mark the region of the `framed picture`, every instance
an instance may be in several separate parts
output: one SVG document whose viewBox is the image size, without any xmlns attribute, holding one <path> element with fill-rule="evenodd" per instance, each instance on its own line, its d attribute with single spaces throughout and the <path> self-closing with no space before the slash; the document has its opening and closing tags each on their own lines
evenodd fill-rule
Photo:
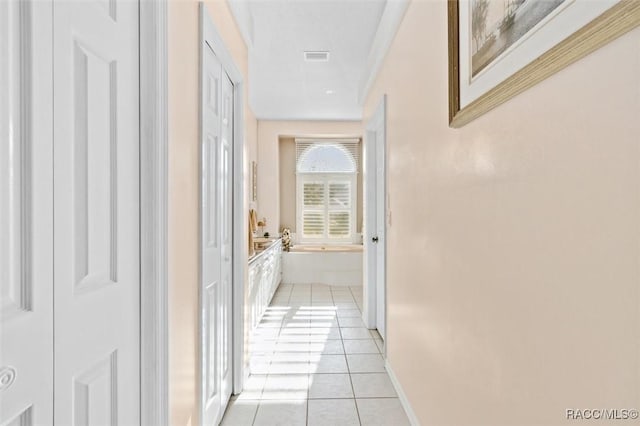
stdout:
<svg viewBox="0 0 640 426">
<path fill-rule="evenodd" d="M 451 127 L 461 127 L 481 115 L 640 24 L 640 0 L 448 0 L 449 60 L 449 122 Z"/>
<path fill-rule="evenodd" d="M 252 189 L 252 201 L 257 201 L 257 163 L 254 161 L 252 161 L 251 177 Z"/>
</svg>

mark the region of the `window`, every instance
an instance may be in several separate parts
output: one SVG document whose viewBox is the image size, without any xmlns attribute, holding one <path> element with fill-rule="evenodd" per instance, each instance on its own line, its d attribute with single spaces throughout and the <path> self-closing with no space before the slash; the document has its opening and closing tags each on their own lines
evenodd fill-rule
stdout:
<svg viewBox="0 0 640 426">
<path fill-rule="evenodd" d="M 322 141 L 301 139 L 296 139 L 297 163 L 297 207 L 298 237 L 301 242 L 356 242 L 355 221 L 357 193 L 357 174 L 359 155 L 359 140 L 326 140 Z"/>
</svg>

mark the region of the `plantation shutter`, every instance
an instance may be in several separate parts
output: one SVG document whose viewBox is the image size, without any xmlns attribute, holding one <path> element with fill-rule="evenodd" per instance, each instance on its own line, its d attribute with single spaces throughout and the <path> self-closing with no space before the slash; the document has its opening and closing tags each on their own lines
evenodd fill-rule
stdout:
<svg viewBox="0 0 640 426">
<path fill-rule="evenodd" d="M 351 221 L 351 182 L 347 181 L 331 181 L 328 185 L 329 198 L 328 213 L 328 221 L 329 227 L 328 234 L 329 238 L 342 238 L 349 237 L 351 233 L 350 227 Z"/>
<path fill-rule="evenodd" d="M 325 230 L 326 216 L 325 211 L 326 199 L 325 195 L 326 191 L 326 186 L 325 182 L 312 180 L 307 182 L 303 182 L 303 215 L 302 219 L 303 225 L 303 235 L 307 238 L 323 238 L 325 234 Z"/>
</svg>

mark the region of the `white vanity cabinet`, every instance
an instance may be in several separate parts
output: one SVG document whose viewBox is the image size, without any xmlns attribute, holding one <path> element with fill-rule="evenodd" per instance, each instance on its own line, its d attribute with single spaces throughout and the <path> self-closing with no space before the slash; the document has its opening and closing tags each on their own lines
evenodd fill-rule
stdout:
<svg viewBox="0 0 640 426">
<path fill-rule="evenodd" d="M 249 305 L 250 309 L 249 314 L 249 318 L 252 332 L 261 320 L 281 280 L 282 272 L 282 242 L 278 238 L 261 252 L 252 257 L 249 261 L 248 283 Z"/>
</svg>

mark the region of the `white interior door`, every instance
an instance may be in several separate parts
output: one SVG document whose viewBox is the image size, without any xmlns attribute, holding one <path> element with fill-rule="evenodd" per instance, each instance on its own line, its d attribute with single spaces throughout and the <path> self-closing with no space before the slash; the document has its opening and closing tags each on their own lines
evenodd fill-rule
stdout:
<svg viewBox="0 0 640 426">
<path fill-rule="evenodd" d="M 139 141 L 138 2 L 129 0 L 111 0 L 102 2 L 55 1 L 53 6 L 54 134 L 54 281 L 55 425 L 135 425 L 140 423 L 140 333 L 139 188 Z"/>
<path fill-rule="evenodd" d="M 52 95 L 51 50 L 52 27 L 50 2 L 32 2 L 4 1 L 0 4 L 0 49 L 4 58 L 0 63 L 0 172 L 0 425 L 42 425 L 51 424 L 53 417 L 53 239 Z"/>
<path fill-rule="evenodd" d="M 366 129 L 365 154 L 365 242 L 365 273 L 364 310 L 363 314 L 365 322 L 369 328 L 376 328 L 383 339 L 386 339 L 386 165 L 386 136 L 385 123 L 386 97 L 384 97 L 379 106 L 367 125 Z"/>
<path fill-rule="evenodd" d="M 207 42 L 203 39 L 202 60 L 202 119 L 201 172 L 202 180 L 201 203 L 201 278 L 201 338 L 202 376 L 201 395 L 202 425 L 217 425 L 223 414 L 230 396 L 232 387 L 232 359 L 231 355 L 232 317 L 232 212 L 233 182 L 232 174 L 233 118 L 233 86 L 223 69 L 221 63 Z"/>
<path fill-rule="evenodd" d="M 222 85 L 222 105 L 221 146 L 221 166 L 222 200 L 221 204 L 222 212 L 221 218 L 222 248 L 221 274 L 222 334 L 221 348 L 222 352 L 221 379 L 223 401 L 228 401 L 231 394 L 233 382 L 232 367 L 232 324 L 233 242 L 233 152 L 233 131 L 234 125 L 233 84 L 227 75 L 223 70 Z"/>
<path fill-rule="evenodd" d="M 376 145 L 376 192 L 375 204 L 376 214 L 376 234 L 375 238 L 376 268 L 376 325 L 379 333 L 384 340 L 386 340 L 386 211 L 385 207 L 386 203 L 386 188 L 385 157 L 386 151 L 385 128 L 385 122 L 384 118 L 378 121 L 375 131 L 376 135 L 375 139 Z M 383 103 L 383 116 L 384 114 L 384 101 Z"/>
</svg>

